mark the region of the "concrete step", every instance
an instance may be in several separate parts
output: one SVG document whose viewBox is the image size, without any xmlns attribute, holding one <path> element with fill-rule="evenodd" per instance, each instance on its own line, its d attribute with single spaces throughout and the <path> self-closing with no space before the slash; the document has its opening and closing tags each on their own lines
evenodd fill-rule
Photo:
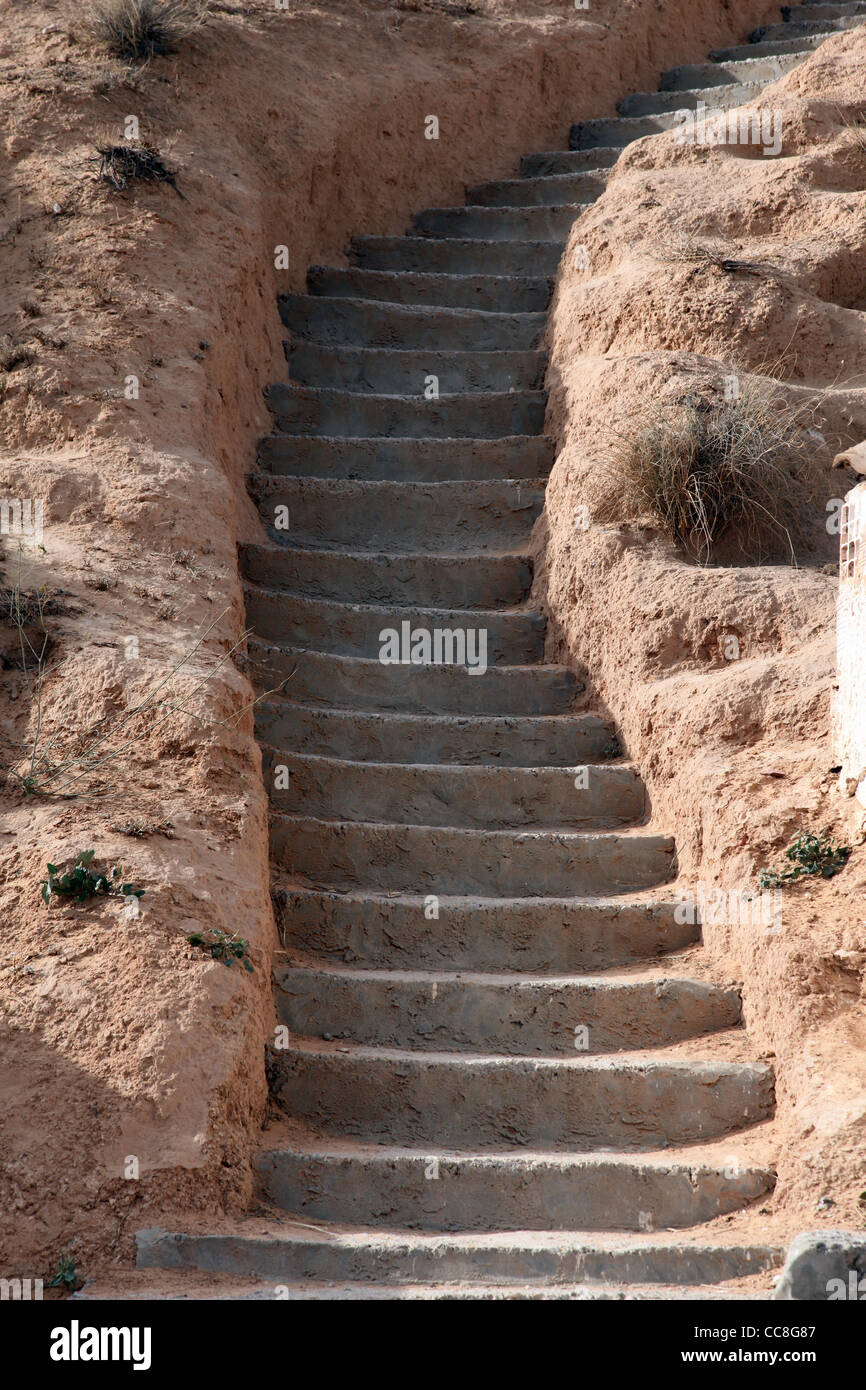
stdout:
<svg viewBox="0 0 866 1390">
<path fill-rule="evenodd" d="M 310 294 L 353 299 L 366 299 L 408 305 L 429 305 L 439 307 L 456 307 L 499 312 L 545 312 L 550 298 L 551 284 L 547 276 L 425 274 L 420 272 L 380 271 L 356 268 L 344 269 L 313 266 L 308 273 L 307 281 Z"/>
<path fill-rule="evenodd" d="M 272 531 L 272 538 L 292 545 L 398 553 L 447 554 L 488 549 L 498 553 L 525 548 L 533 525 L 544 505 L 544 486 L 537 481 L 504 479 L 464 482 L 416 483 L 314 479 L 258 474 L 249 481 L 267 527 L 273 527 L 277 507 L 288 508 L 288 528 Z"/>
<path fill-rule="evenodd" d="M 404 606 L 417 605 L 428 608 L 507 608 L 523 603 L 529 591 L 532 575 L 529 559 L 521 555 L 462 552 L 455 555 L 415 555 L 319 550 L 270 545 L 249 544 L 242 547 L 243 570 L 248 580 L 268 588 L 285 588 L 314 598 Z"/>
<path fill-rule="evenodd" d="M 273 893 L 282 937 L 290 951 L 305 952 L 371 969 L 424 969 L 519 970 L 548 975 L 603 970 L 683 950 L 698 941 L 699 927 L 677 920 L 676 904 L 654 898 L 623 900 L 596 898 L 497 898 L 438 896 L 434 916 L 427 896 L 356 891 L 342 893 L 313 890 L 280 880 Z"/>
<path fill-rule="evenodd" d="M 532 391 L 543 387 L 548 355 L 540 351 L 448 352 L 416 350 L 396 350 L 335 346 L 299 340 L 287 353 L 291 376 L 294 382 L 304 385 L 391 395 L 419 395 L 428 386 L 431 373 L 437 378 L 439 391 L 444 395 L 472 392 Z"/>
<path fill-rule="evenodd" d="M 858 27 L 863 19 L 858 15 L 853 17 L 823 18 L 815 20 L 801 20 L 761 26 L 752 31 L 749 37 L 752 43 L 783 41 L 821 35 L 827 36 L 833 33 Z"/>
<path fill-rule="evenodd" d="M 533 974 L 456 974 L 452 972 L 385 971 L 313 964 L 305 966 L 285 965 L 275 969 L 277 1016 L 292 1034 L 409 1051 L 468 1052 L 514 1056 L 574 1056 L 578 1046 L 591 1055 L 657 1047 L 736 1027 L 742 1021 L 739 991 L 658 974 L 645 977 L 537 977 Z M 522 1224 L 508 1217 L 506 1228 Z"/>
<path fill-rule="evenodd" d="M 616 162 L 622 152 L 620 145 L 609 147 L 596 147 L 590 150 L 578 151 L 549 151 L 530 154 L 522 157 L 520 164 L 521 175 L 525 177 L 540 178 L 581 174 L 590 171 L 608 171 Z"/>
<path fill-rule="evenodd" d="M 787 21 L 820 20 L 862 16 L 866 20 L 866 4 L 861 0 L 847 0 L 847 3 L 825 3 L 782 5 L 783 20 Z"/>
<path fill-rule="evenodd" d="M 490 716 L 465 717 L 382 714 L 312 708 L 280 699 L 260 700 L 255 709 L 257 738 L 276 749 L 380 763 L 461 764 L 501 768 L 579 765 L 600 761 L 613 735 L 608 723 L 594 714 L 510 718 Z"/>
<path fill-rule="evenodd" d="M 419 379 L 415 395 L 381 395 L 277 383 L 270 386 L 266 394 L 279 432 L 306 435 L 318 433 L 328 437 L 360 437 L 391 436 L 448 439 L 457 437 L 490 438 L 539 433 L 543 430 L 546 405 L 546 392 L 514 391 L 452 394 L 426 400 L 423 379 Z"/>
<path fill-rule="evenodd" d="M 580 832 L 563 829 L 475 830 L 462 828 L 332 821 L 274 814 L 271 832 L 271 853 L 276 864 L 309 886 L 382 892 L 523 897 L 627 893 L 659 885 L 671 877 L 675 850 L 671 837 L 645 831 Z"/>
<path fill-rule="evenodd" d="M 458 827 L 479 830 L 561 826 L 576 829 L 613 829 L 634 823 L 645 813 L 645 789 L 634 769 L 627 765 L 588 765 L 577 779 L 574 768 L 541 768 L 384 763 L 310 755 L 264 747 L 263 773 L 274 810 L 287 814 L 329 820 L 423 827 Z"/>
<path fill-rule="evenodd" d="M 574 203 L 551 206 L 509 207 L 450 207 L 426 209 L 413 217 L 413 227 L 423 235 L 438 238 L 454 238 L 479 240 L 556 241 L 564 243 L 575 220 L 585 208 L 595 201 L 594 194 Z"/>
<path fill-rule="evenodd" d="M 272 1096 L 288 1115 L 330 1134 L 362 1135 L 372 1142 L 480 1149 L 527 1146 L 567 1149 L 634 1151 L 712 1140 L 768 1118 L 773 1110 L 773 1081 L 770 1069 L 761 1064 L 665 1059 L 659 1053 L 549 1059 L 397 1050 L 292 1038 L 287 1047 L 271 1055 Z"/>
<path fill-rule="evenodd" d="M 773 82 L 797 66 L 811 55 L 812 49 L 806 47 L 767 58 L 753 58 L 725 63 L 709 62 L 679 65 L 662 73 L 660 87 L 661 92 L 687 91 L 694 89 L 739 84 L 747 86 L 757 83 Z"/>
<path fill-rule="evenodd" d="M 604 191 L 609 173 L 607 169 L 581 170 L 553 176 L 525 176 L 521 178 L 486 182 L 467 188 L 467 204 L 473 206 L 498 207 L 513 207 L 573 205 L 595 199 Z"/>
<path fill-rule="evenodd" d="M 675 110 L 649 116 L 621 117 L 607 117 L 585 120 L 572 125 L 569 138 L 569 145 L 572 150 L 587 150 L 599 145 L 617 145 L 624 147 L 638 139 L 672 129 L 682 124 L 682 119 Z"/>
<path fill-rule="evenodd" d="M 382 654 L 389 640 L 381 634 L 397 631 L 399 641 L 406 623 L 406 650 L 424 634 L 442 633 L 435 647 L 433 635 L 428 638 L 433 660 L 442 665 L 480 667 L 479 675 L 483 676 L 487 666 L 519 666 L 543 659 L 545 620 L 537 610 L 528 607 L 492 610 L 388 607 L 343 603 L 249 585 L 245 588 L 247 620 L 259 637 L 267 641 L 287 641 L 317 651 L 388 662 Z"/>
<path fill-rule="evenodd" d="M 451 1232 L 666 1230 L 688 1227 L 737 1210 L 773 1190 L 773 1174 L 755 1167 L 725 1172 L 731 1156 L 719 1152 L 717 1166 L 662 1157 L 598 1156 L 517 1152 L 474 1154 L 371 1146 L 343 1140 L 311 1144 L 298 1149 L 270 1148 L 258 1157 L 257 1168 L 266 1198 L 279 1208 L 309 1220 L 356 1226 Z"/>
<path fill-rule="evenodd" d="M 545 477 L 554 462 L 554 442 L 546 436 L 518 436 L 493 440 L 463 439 L 449 440 L 404 438 L 335 438 L 271 435 L 259 444 L 259 463 L 266 472 L 300 477 L 370 481 L 430 482 Z"/>
<path fill-rule="evenodd" d="M 591 1283 L 554 1285 L 514 1283 L 500 1284 L 449 1283 L 445 1284 L 394 1284 L 324 1281 L 288 1282 L 284 1279 L 268 1283 L 254 1277 L 230 1276 L 179 1269 L 118 1270 L 96 1279 L 88 1279 L 84 1287 L 69 1297 L 71 1301 L 408 1301 L 665 1301 L 670 1300 L 721 1301 L 726 1300 L 753 1301 L 769 1299 L 769 1272 L 718 1284 L 693 1286 Z"/>
<path fill-rule="evenodd" d="M 560 666 L 490 666 L 482 678 L 460 667 L 429 665 L 384 665 L 378 661 L 310 651 L 288 644 L 264 643 L 253 638 L 249 640 L 250 672 L 262 690 L 274 690 L 282 681 L 293 699 L 306 703 L 349 709 L 440 715 L 548 715 L 568 712 L 583 686 L 572 672 Z"/>
<path fill-rule="evenodd" d="M 548 1232 L 440 1235 L 333 1227 L 317 1233 L 288 1226 L 283 1234 L 253 1235 L 197 1235 L 152 1228 L 136 1232 L 136 1267 L 213 1271 L 280 1282 L 319 1281 L 407 1284 L 431 1283 L 447 1291 L 447 1286 L 471 1281 L 480 1286 L 501 1284 L 570 1285 L 591 1281 L 603 1292 L 604 1284 L 702 1286 L 746 1277 L 781 1266 L 785 1250 L 775 1246 L 692 1241 L 662 1236 L 593 1237 L 589 1234 Z"/>
<path fill-rule="evenodd" d="M 630 94 L 617 103 L 617 109 L 622 117 L 642 117 L 687 110 L 696 110 L 701 103 L 714 109 L 733 109 L 756 100 L 766 85 L 768 81 L 742 85 L 713 86 L 691 90 L 663 91 Z"/>
<path fill-rule="evenodd" d="M 455 350 L 468 351 L 525 350 L 537 347 L 544 329 L 545 315 L 494 313 L 478 310 L 382 304 L 378 301 L 317 296 L 287 295 L 279 299 L 282 321 L 294 336 L 316 341 L 370 347 L 422 349 L 434 343 L 439 351 Z"/>
<path fill-rule="evenodd" d="M 556 276 L 563 247 L 563 238 L 557 236 L 548 240 L 495 241 L 486 237 L 473 240 L 453 238 L 356 236 L 351 241 L 349 253 L 356 264 L 367 269 L 472 275 Z"/>
<path fill-rule="evenodd" d="M 783 56 L 795 53 L 802 55 L 805 49 L 810 54 L 829 36 L 824 31 L 816 35 L 747 43 L 720 49 L 712 50 L 708 56 L 711 62 L 725 63 L 760 58 L 770 58 Z"/>
</svg>

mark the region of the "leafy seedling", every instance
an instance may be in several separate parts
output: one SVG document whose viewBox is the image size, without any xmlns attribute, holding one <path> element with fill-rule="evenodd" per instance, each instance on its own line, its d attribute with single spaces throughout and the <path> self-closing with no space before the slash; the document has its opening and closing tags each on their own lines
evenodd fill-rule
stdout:
<svg viewBox="0 0 866 1390">
<path fill-rule="evenodd" d="M 849 846 L 832 846 L 828 831 L 824 831 L 818 836 L 804 831 L 795 836 L 785 853 L 788 866 L 778 870 L 764 870 L 759 876 L 759 888 L 772 889 L 784 887 L 805 877 L 819 876 L 826 879 L 832 878 L 844 868 L 852 852 Z"/>
<path fill-rule="evenodd" d="M 254 968 L 248 954 L 248 942 L 243 937 L 231 936 L 219 929 L 195 932 L 187 936 L 188 943 L 205 951 L 214 959 L 220 961 L 230 968 L 236 960 L 240 961 L 246 971 L 252 973 Z"/>
<path fill-rule="evenodd" d="M 82 1282 L 77 1272 L 71 1252 L 64 1252 L 60 1257 L 56 1273 L 47 1283 L 47 1288 L 59 1288 L 72 1293 L 79 1288 Z"/>
<path fill-rule="evenodd" d="M 95 856 L 95 850 L 88 850 L 77 855 L 71 868 L 65 871 L 50 862 L 47 866 L 47 877 L 41 884 L 41 895 L 46 905 L 50 905 L 53 897 L 67 898 L 77 902 L 85 901 L 97 896 L 118 896 L 142 898 L 146 890 L 137 888 L 133 883 L 123 882 L 123 867 L 116 864 L 105 874 L 90 867 Z"/>
</svg>

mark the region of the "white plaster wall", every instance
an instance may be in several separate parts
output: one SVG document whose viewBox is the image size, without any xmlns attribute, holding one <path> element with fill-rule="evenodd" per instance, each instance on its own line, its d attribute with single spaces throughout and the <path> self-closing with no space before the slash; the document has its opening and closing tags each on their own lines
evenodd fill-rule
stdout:
<svg viewBox="0 0 866 1390">
<path fill-rule="evenodd" d="M 866 807 L 866 483 L 862 483 L 847 495 L 841 535 L 840 568 L 840 586 L 837 625 L 837 661 L 838 689 L 835 705 L 835 728 L 836 756 L 842 765 L 841 782 L 852 791 L 856 785 L 858 799 Z"/>
</svg>

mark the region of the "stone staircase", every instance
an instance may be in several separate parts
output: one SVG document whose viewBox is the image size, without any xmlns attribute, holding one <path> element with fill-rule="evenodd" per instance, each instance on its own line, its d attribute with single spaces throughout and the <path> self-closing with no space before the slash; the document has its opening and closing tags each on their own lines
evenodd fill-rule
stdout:
<svg viewBox="0 0 866 1390">
<path fill-rule="evenodd" d="M 749 43 L 663 74 L 660 93 L 625 98 L 618 117 L 579 122 L 567 150 L 526 156 L 520 177 L 470 187 L 465 206 L 421 211 L 405 237 L 356 236 L 348 269 L 313 268 L 307 294 L 282 298 L 292 382 L 269 389 L 275 425 L 251 482 L 271 541 L 244 547 L 251 654 L 262 689 L 286 686 L 260 703 L 258 728 L 273 805 L 272 853 L 283 951 L 276 971 L 276 1008 L 287 1035 L 270 1055 L 272 1095 L 284 1118 L 268 1129 L 259 1167 L 266 1212 L 219 1234 L 140 1232 L 138 1267 L 211 1273 L 281 1285 L 292 1298 L 680 1296 L 757 1274 L 780 1263 L 779 1249 L 701 1233 L 700 1224 L 745 1207 L 773 1187 L 763 1164 L 729 1165 L 732 1136 L 773 1116 L 773 1075 L 744 1050 L 738 992 L 688 976 L 700 928 L 677 922 L 672 901 L 674 842 L 650 826 L 640 772 L 620 755 L 613 729 L 584 703 L 576 674 L 544 662 L 544 620 L 526 601 L 532 577 L 527 547 L 554 452 L 543 432 L 545 356 L 539 349 L 552 282 L 573 219 L 602 192 L 610 168 L 630 140 L 670 127 L 679 108 L 739 106 L 806 57 L 828 34 L 866 19 L 866 3 L 788 7 L 783 23 L 757 30 Z M 455 634 L 486 634 L 486 670 L 446 649 Z M 386 631 L 417 647 L 418 663 L 380 660 Z M 438 664 L 425 644 L 446 631 Z"/>
</svg>

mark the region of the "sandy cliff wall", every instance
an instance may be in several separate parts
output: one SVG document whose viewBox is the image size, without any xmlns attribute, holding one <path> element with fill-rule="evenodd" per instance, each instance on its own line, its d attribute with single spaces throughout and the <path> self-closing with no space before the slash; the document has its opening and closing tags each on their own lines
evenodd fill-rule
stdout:
<svg viewBox="0 0 866 1390">
<path fill-rule="evenodd" d="M 577 221 L 562 266 L 551 320 L 548 427 L 561 446 L 536 534 L 536 596 L 549 615 L 549 655 L 588 673 L 590 695 L 609 709 L 648 782 L 655 824 L 676 834 L 684 891 L 704 882 L 736 897 L 755 888 L 760 868 L 778 862 L 793 833 L 826 829 L 856 850 L 841 876 L 785 891 L 780 931 L 726 917 L 705 924 L 704 938 L 722 976 L 744 980 L 745 1016 L 757 1048 L 775 1060 L 783 1142 L 776 1202 L 809 1213 L 820 1194 L 833 1191 L 837 1224 L 860 1223 L 866 1062 L 862 1009 L 866 940 L 866 862 L 851 802 L 837 793 L 831 732 L 835 655 L 839 494 L 851 486 L 828 468 L 834 451 L 860 440 L 866 426 L 866 333 L 861 271 L 866 244 L 866 164 L 855 115 L 861 110 L 866 38 L 854 32 L 828 41 L 807 63 L 764 92 L 760 106 L 781 112 L 784 135 L 780 157 L 766 159 L 753 146 L 689 146 L 672 133 L 637 142 L 620 159 L 604 196 Z M 649 518 L 623 504 L 618 459 L 646 404 L 698 392 L 723 394 L 725 376 L 768 378 L 792 408 L 809 407 L 815 452 L 797 482 L 803 539 L 797 564 L 750 564 L 741 556 L 704 569 L 686 558 Z M 725 245 L 733 256 L 764 268 L 738 273 L 668 253 L 681 237 Z"/>
</svg>

